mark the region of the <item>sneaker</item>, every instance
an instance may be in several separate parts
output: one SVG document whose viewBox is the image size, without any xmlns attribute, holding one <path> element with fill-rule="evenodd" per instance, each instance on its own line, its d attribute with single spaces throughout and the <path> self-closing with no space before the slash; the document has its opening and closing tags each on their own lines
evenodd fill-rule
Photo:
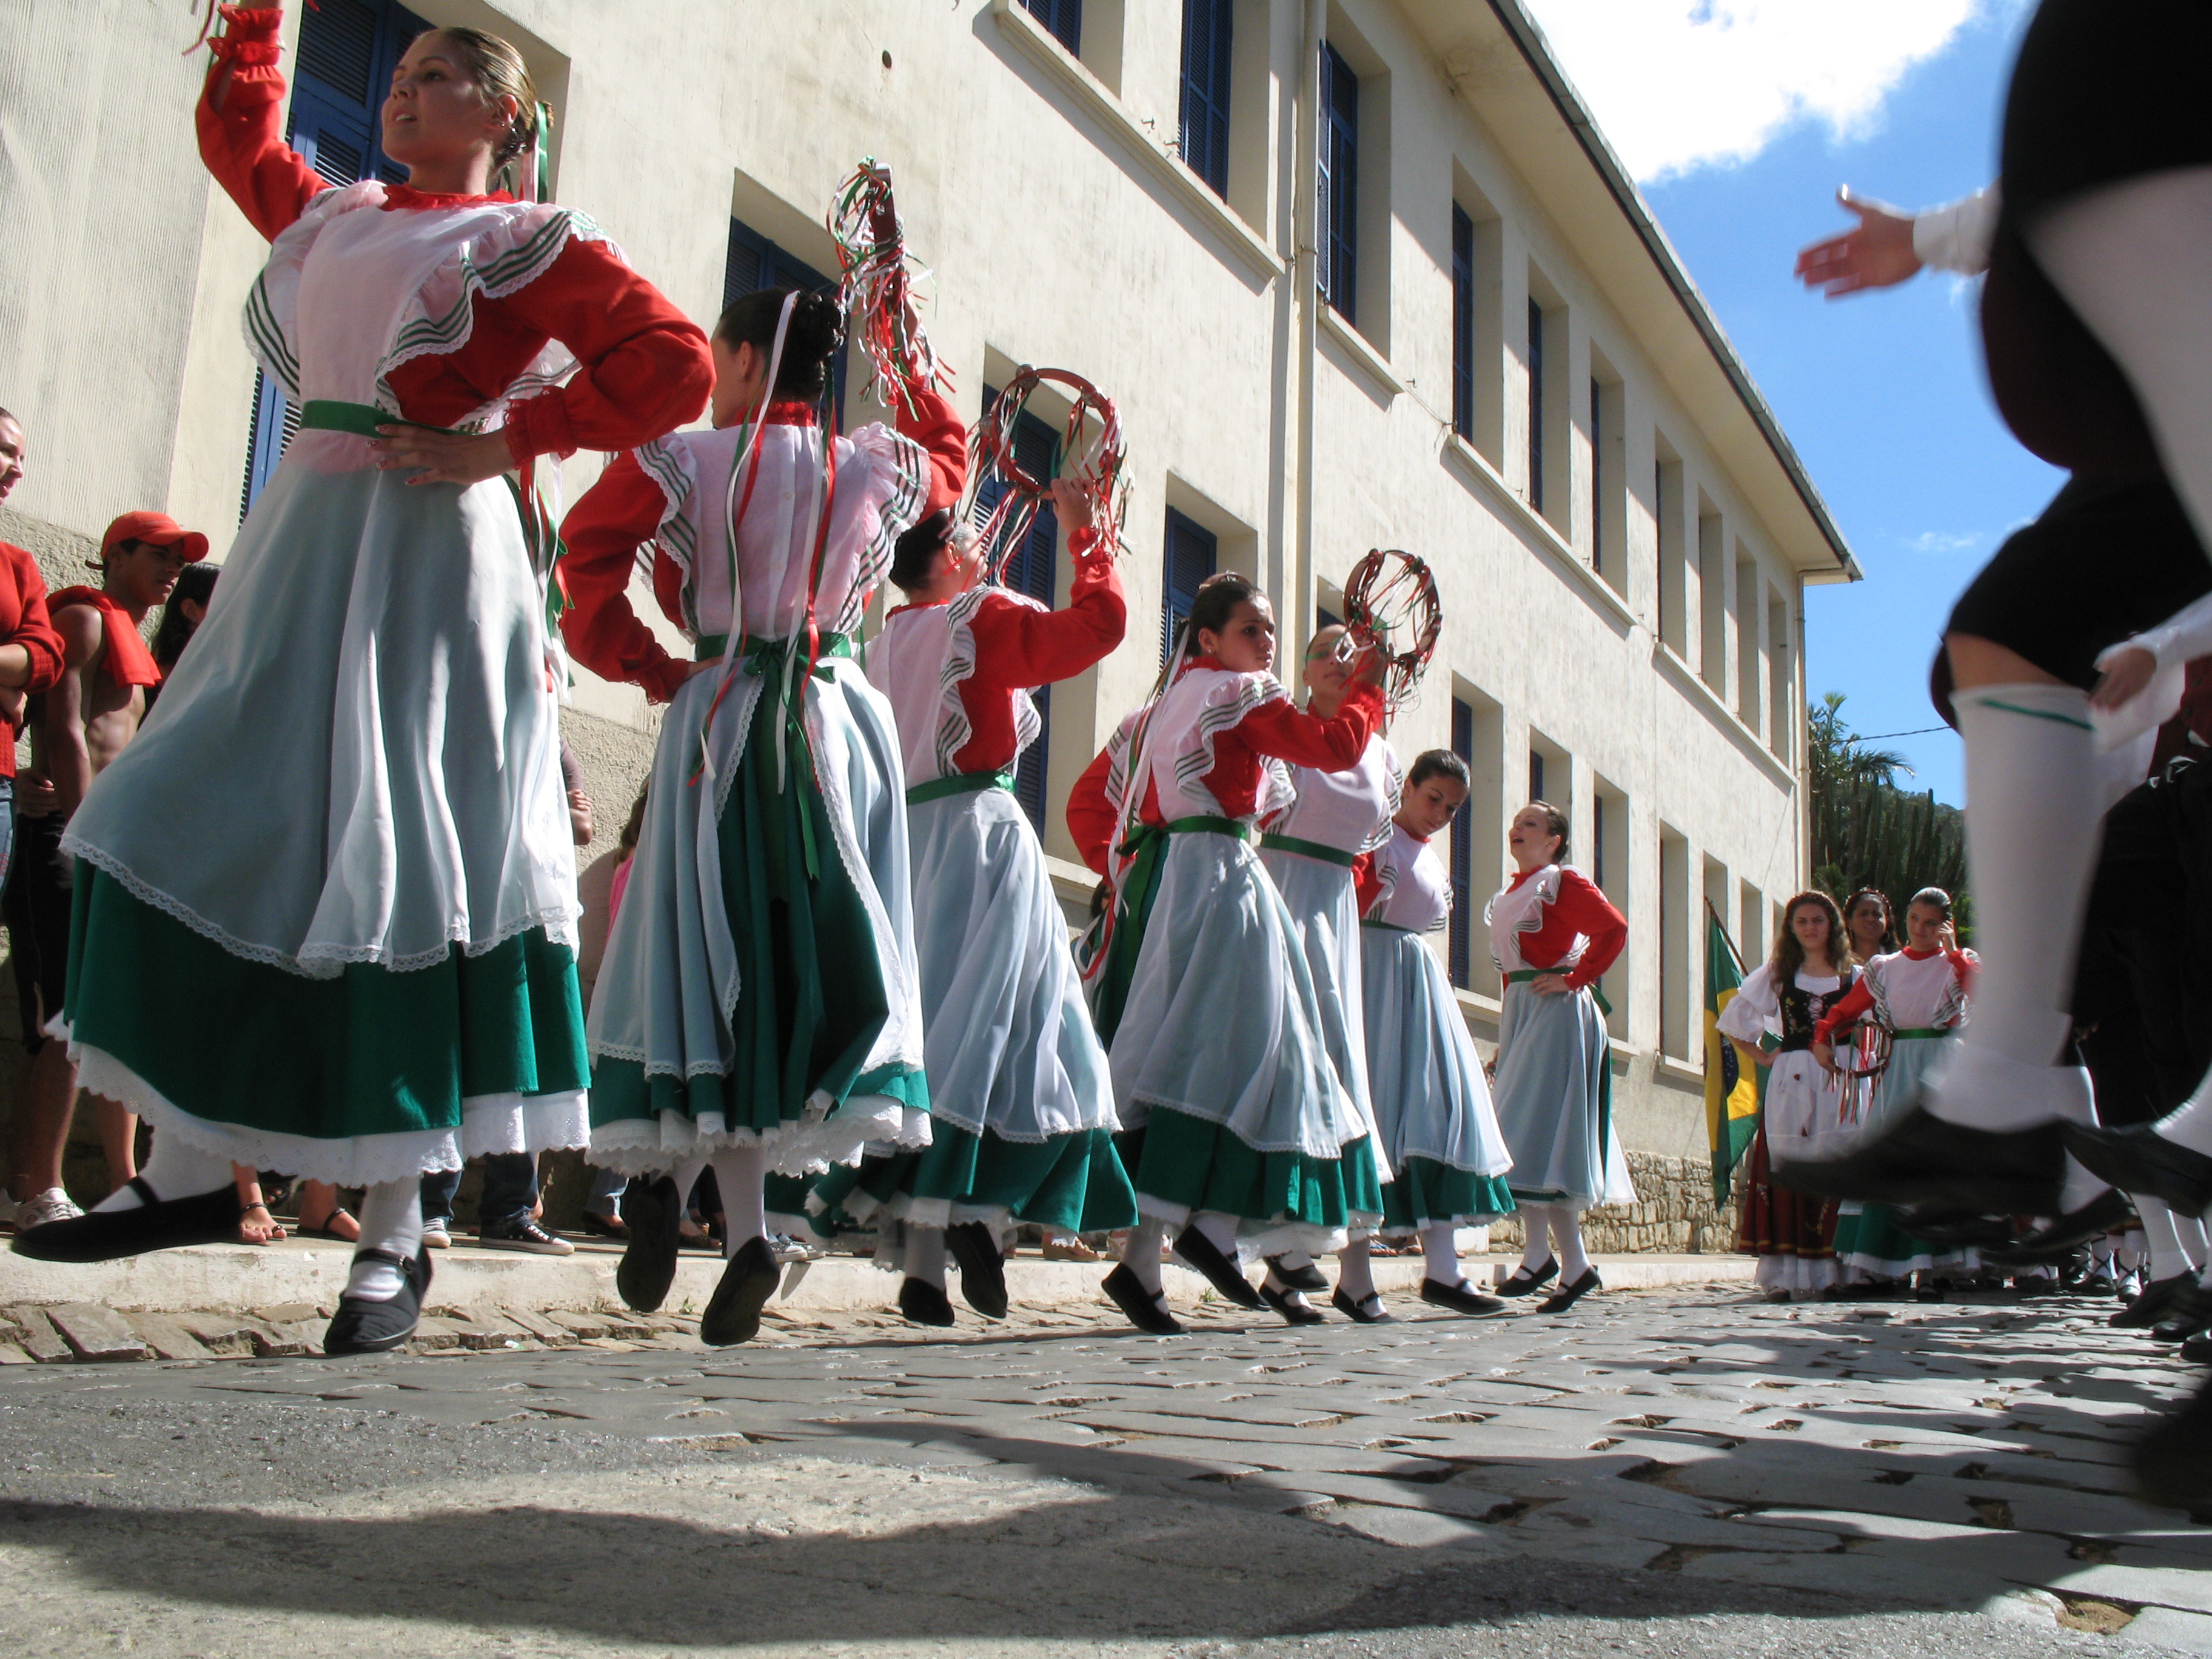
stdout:
<svg viewBox="0 0 2212 1659">
<path fill-rule="evenodd" d="M 84 1213 L 58 1187 L 38 1194 L 15 1206 L 14 1224 L 18 1234 L 48 1223 L 77 1218 Z"/>
<path fill-rule="evenodd" d="M 526 1213 L 505 1223 L 480 1227 L 477 1237 L 480 1248 L 514 1250 L 550 1255 L 567 1255 L 574 1253 L 574 1244 L 549 1232 Z"/>
<path fill-rule="evenodd" d="M 426 1220 L 421 1242 L 425 1249 L 450 1249 L 452 1242 L 447 1219 Z"/>
</svg>

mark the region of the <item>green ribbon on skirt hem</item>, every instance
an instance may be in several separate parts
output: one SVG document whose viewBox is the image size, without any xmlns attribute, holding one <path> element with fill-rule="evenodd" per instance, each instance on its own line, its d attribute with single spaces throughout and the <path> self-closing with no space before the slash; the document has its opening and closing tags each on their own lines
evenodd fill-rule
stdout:
<svg viewBox="0 0 2212 1659">
<path fill-rule="evenodd" d="M 1381 1215 L 1385 1203 L 1370 1142 L 1365 1136 L 1344 1145 L 1340 1158 L 1322 1159 L 1296 1152 L 1268 1152 L 1252 1148 L 1227 1127 L 1156 1105 L 1145 1128 L 1122 1132 L 1116 1143 L 1138 1193 L 1196 1211 L 1220 1212 L 1255 1223 L 1288 1223 L 1333 1229 L 1346 1226 L 1350 1214 Z"/>
</svg>

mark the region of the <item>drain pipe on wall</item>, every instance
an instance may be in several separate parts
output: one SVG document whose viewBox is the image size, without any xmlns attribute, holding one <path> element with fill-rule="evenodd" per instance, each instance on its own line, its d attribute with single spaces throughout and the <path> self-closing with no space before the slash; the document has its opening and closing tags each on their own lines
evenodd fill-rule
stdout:
<svg viewBox="0 0 2212 1659">
<path fill-rule="evenodd" d="M 1319 55 L 1323 45 L 1327 0 L 1304 0 L 1301 65 L 1294 107 L 1296 131 L 1293 166 L 1299 169 L 1293 181 L 1293 294 L 1296 315 L 1297 391 L 1296 485 L 1292 552 L 1279 592 L 1284 599 L 1283 648 L 1299 651 L 1315 625 L 1314 553 L 1316 419 L 1316 379 L 1317 368 Z"/>
</svg>

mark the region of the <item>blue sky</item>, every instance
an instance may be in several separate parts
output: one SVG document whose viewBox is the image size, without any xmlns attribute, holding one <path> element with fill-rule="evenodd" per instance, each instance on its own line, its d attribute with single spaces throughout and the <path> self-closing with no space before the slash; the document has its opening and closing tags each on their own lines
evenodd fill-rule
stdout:
<svg viewBox="0 0 2212 1659">
<path fill-rule="evenodd" d="M 1927 665 L 1950 603 L 2013 526 L 2036 515 L 2062 476 L 2021 449 L 1995 416 L 1979 362 L 1973 285 L 1928 271 L 1904 287 L 1829 302 L 1801 288 L 1790 273 L 1797 248 L 1850 222 L 1832 198 L 1838 185 L 1911 209 L 1950 201 L 1992 178 L 2001 97 L 2027 5 L 2008 0 L 1536 0 L 1532 7 L 1600 122 L 1640 179 L 1650 204 L 1795 443 L 1868 574 L 1862 584 L 1807 589 L 1808 688 L 1847 693 L 1846 720 L 1863 734 L 1903 732 L 1937 724 L 1925 693 Z M 1964 799 L 1958 740 L 1942 732 L 1882 742 L 1906 757 L 1917 776 L 1900 781 L 1956 804 Z M 1683 74 L 1712 81 L 1712 98 L 1677 83 L 1673 98 L 1650 97 L 1652 58 L 1675 55 Z"/>
</svg>

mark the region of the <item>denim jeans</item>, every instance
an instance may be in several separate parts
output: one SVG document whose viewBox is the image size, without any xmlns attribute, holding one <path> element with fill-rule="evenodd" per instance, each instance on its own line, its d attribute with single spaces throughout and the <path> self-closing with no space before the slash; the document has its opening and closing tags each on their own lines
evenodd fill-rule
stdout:
<svg viewBox="0 0 2212 1659">
<path fill-rule="evenodd" d="M 479 1204 L 479 1225 L 495 1227 L 527 1217 L 538 1200 L 537 1158 L 532 1153 L 490 1154 L 482 1158 L 483 1178 Z M 462 1172 L 456 1170 L 423 1175 L 422 1181 L 422 1206 L 425 1220 L 450 1220 Z"/>
</svg>

